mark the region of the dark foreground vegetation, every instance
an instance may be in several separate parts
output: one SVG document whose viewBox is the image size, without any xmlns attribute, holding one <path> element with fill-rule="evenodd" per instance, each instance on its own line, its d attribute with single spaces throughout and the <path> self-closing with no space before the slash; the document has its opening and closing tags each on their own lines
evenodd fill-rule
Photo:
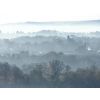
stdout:
<svg viewBox="0 0 100 100">
<path fill-rule="evenodd" d="M 91 66 L 86 68 L 86 67 L 74 69 L 73 71 L 71 68 L 71 66 L 67 65 L 66 65 L 62 62 L 58 60 L 54 60 L 52 61 L 47 63 L 43 63 L 37 64 L 33 67 L 31 65 L 31 69 L 28 65 L 27 68 L 27 69 L 30 68 L 30 70 L 26 70 L 26 71 L 23 69 L 13 65 L 12 66 L 7 63 L 0 63 L 0 87 L 7 88 L 40 88 L 73 88 L 96 88 L 100 87 L 100 69 L 94 65 Z"/>
</svg>

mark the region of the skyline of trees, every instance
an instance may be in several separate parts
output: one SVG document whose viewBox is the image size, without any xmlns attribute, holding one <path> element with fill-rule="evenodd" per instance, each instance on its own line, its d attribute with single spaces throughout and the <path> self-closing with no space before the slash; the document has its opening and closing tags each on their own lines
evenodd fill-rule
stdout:
<svg viewBox="0 0 100 100">
<path fill-rule="evenodd" d="M 47 87 L 52 88 L 70 88 L 95 88 L 100 87 L 100 70 L 97 66 L 93 65 L 89 67 L 85 68 L 78 68 L 75 70 L 74 70 L 70 67 L 72 66 L 66 65 L 62 62 L 58 60 L 54 60 L 50 62 L 45 66 L 40 63 L 41 64 L 36 64 L 34 68 L 33 66 L 29 73 L 25 73 L 24 70 L 21 69 L 16 66 L 12 66 L 7 63 L 0 63 L 0 87 L 31 87 L 36 88 L 34 87 L 40 88 L 38 87 L 42 88 L 44 87 L 45 88 Z"/>
</svg>

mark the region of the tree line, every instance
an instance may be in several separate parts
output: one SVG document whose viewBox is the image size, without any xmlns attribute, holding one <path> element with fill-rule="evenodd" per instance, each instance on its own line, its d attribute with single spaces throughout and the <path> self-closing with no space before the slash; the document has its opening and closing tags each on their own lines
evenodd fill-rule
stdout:
<svg viewBox="0 0 100 100">
<path fill-rule="evenodd" d="M 54 60 L 50 62 L 49 62 L 46 64 L 45 65 L 40 63 L 41 64 L 36 64 L 36 66 L 31 69 L 29 73 L 25 73 L 23 69 L 18 67 L 19 66 L 11 65 L 7 64 L 9 63 L 0 63 L 0 87 L 20 87 L 32 88 L 30 87 L 36 88 L 34 87 L 41 88 L 47 88 L 45 87 L 54 88 L 87 88 L 85 87 L 92 88 L 96 88 L 100 87 L 100 71 L 99 67 L 95 66 L 96 65 L 91 65 L 91 66 L 86 68 L 86 67 L 74 69 L 70 68 L 72 67 L 68 65 L 66 65 L 62 62 L 58 60 Z"/>
</svg>

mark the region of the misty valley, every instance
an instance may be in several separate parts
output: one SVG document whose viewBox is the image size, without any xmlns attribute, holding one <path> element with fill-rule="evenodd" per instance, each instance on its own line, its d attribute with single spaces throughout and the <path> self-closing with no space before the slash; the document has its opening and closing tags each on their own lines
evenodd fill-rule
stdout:
<svg viewBox="0 0 100 100">
<path fill-rule="evenodd" d="M 44 29 L 36 32 L 24 32 L 22 29 L 21 31 L 17 30 L 16 32 L 11 32 L 8 30 L 10 32 L 5 32 L 0 31 L 0 87 L 3 88 L 87 88 L 85 87 L 91 88 L 95 88 L 100 87 L 100 31 L 83 32 L 70 32 L 60 31 L 59 27 L 60 27 L 59 23 L 53 23 L 53 24 L 55 28 L 58 24 L 59 25 L 58 30 L 51 29 L 50 24 L 52 27 L 52 23 L 46 23 L 44 26 L 44 23 L 34 23 L 34 24 L 44 27 L 49 25 L 50 29 L 46 28 L 49 30 Z M 78 23 L 77 27 L 84 25 L 87 25 L 87 21 L 83 23 Z M 97 28 L 99 28 L 99 24 L 95 22 L 91 22 L 93 23 L 92 28 L 94 24 L 98 26 Z M 29 23 L 31 28 L 32 28 L 33 23 Z M 76 25 L 76 23 L 75 23 L 71 23 L 69 24 Z M 60 24 L 61 24 L 61 26 L 66 24 L 64 23 Z M 26 25 L 25 28 L 27 28 Z"/>
</svg>

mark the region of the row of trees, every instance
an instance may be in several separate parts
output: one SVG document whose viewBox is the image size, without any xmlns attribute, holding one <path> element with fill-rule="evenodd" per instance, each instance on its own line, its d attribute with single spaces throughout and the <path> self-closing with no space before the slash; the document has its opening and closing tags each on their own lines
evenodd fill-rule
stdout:
<svg viewBox="0 0 100 100">
<path fill-rule="evenodd" d="M 95 66 L 92 66 L 88 68 L 79 68 L 75 70 L 71 69 L 72 68 L 68 65 L 66 65 L 62 62 L 57 60 L 55 60 L 48 63 L 44 66 L 43 64 L 36 64 L 36 66 L 32 68 L 30 72 L 29 73 L 25 73 L 24 70 L 21 69 L 16 66 L 12 66 L 7 63 L 0 63 L 0 87 L 55 87 L 53 88 L 62 87 L 94 87 L 100 87 L 100 69 Z"/>
</svg>

